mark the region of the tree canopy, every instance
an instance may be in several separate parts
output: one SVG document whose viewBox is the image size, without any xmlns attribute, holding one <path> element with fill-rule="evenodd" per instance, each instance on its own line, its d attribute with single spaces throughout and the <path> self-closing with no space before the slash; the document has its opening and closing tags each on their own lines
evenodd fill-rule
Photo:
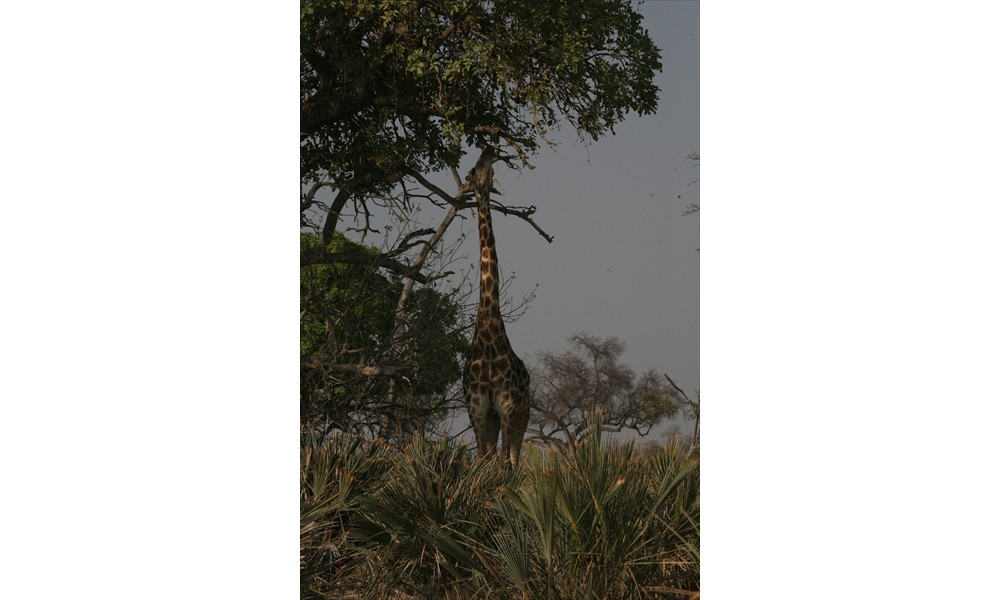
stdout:
<svg viewBox="0 0 1000 600">
<path fill-rule="evenodd" d="M 409 169 L 421 172 L 437 171 L 458 164 L 463 141 L 471 146 L 484 139 L 496 146 L 506 146 L 525 160 L 564 118 L 583 136 L 598 140 L 629 112 L 650 113 L 656 109 L 658 90 L 652 82 L 653 72 L 660 69 L 659 53 L 629 0 L 522 1 L 518 0 L 303 0 L 301 32 L 302 178 L 325 178 L 374 186 L 390 184 Z"/>
<path fill-rule="evenodd" d="M 305 191 L 300 205 L 303 212 L 315 207 L 317 189 L 326 185 L 338 192 L 328 207 L 318 248 L 325 247 L 347 201 L 364 202 L 366 196 L 388 194 L 405 179 L 420 183 L 440 199 L 455 205 L 458 197 L 436 190 L 426 179 L 427 174 L 455 168 L 468 147 L 486 143 L 520 159 L 520 165 L 530 167 L 529 158 L 563 121 L 570 123 L 582 139 L 597 139 L 607 133 L 630 112 L 648 114 L 656 109 L 658 90 L 651 80 L 660 66 L 659 53 L 629 0 L 522 1 L 518 0 L 303 0 L 301 7 L 301 177 Z"/>
</svg>

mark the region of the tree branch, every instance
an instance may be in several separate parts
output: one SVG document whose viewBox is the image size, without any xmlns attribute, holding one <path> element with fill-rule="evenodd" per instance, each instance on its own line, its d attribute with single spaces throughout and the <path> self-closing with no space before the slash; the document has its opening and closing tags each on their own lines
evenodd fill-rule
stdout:
<svg viewBox="0 0 1000 600">
<path fill-rule="evenodd" d="M 333 181 L 325 181 L 321 180 L 314 183 L 304 197 L 301 203 L 300 211 L 303 212 L 312 206 L 315 201 L 314 199 L 317 192 L 324 187 L 329 187 L 336 190 L 343 190 L 343 188 Z"/>
<path fill-rule="evenodd" d="M 493 201 L 493 206 L 491 206 L 491 210 L 510 216 L 518 217 L 532 225 L 535 229 L 547 242 L 552 243 L 554 238 L 548 234 L 537 225 L 531 217 L 537 210 L 536 206 L 524 207 L 507 207 Z M 474 202 L 465 206 L 475 206 Z"/>
<path fill-rule="evenodd" d="M 433 193 L 453 206 L 463 209 L 477 207 L 477 203 L 473 201 L 461 202 L 459 198 L 452 196 L 428 180 L 421 173 L 406 167 L 400 169 L 407 175 L 415 179 Z M 508 216 L 514 216 L 522 219 L 532 225 L 535 229 L 547 242 L 552 243 L 555 239 L 545 232 L 531 217 L 537 210 L 536 206 L 524 207 L 507 207 L 493 200 L 491 209 Z M 453 168 L 453 174 L 459 186 L 460 193 L 468 188 L 467 184 L 460 181 L 457 171 Z"/>
<path fill-rule="evenodd" d="M 369 89 L 363 89 L 351 96 L 337 96 L 322 92 L 312 95 L 303 102 L 300 108 L 300 139 L 304 139 L 317 131 L 327 124 L 337 122 L 353 116 L 371 104 L 375 94 Z"/>
<path fill-rule="evenodd" d="M 416 246 L 428 243 L 424 240 L 410 241 L 414 238 L 421 236 L 434 234 L 435 230 L 427 228 L 414 231 L 408 234 L 398 243 L 396 247 L 389 251 L 385 256 L 390 257 L 395 257 Z M 418 270 L 422 264 L 422 261 L 415 261 L 412 268 Z"/>
<path fill-rule="evenodd" d="M 433 193 L 438 196 L 451 205 L 456 207 L 463 208 L 465 207 L 454 197 L 450 195 L 437 186 L 432 183 L 428 180 L 419 172 L 409 167 L 403 167 L 401 170 L 407 175 L 417 180 L 422 185 Z M 456 179 L 457 177 L 457 170 L 456 173 Z"/>
<path fill-rule="evenodd" d="M 393 101 L 389 96 L 378 96 L 371 101 L 374 106 L 391 108 L 395 109 L 398 113 L 411 117 L 433 116 L 438 117 L 442 116 L 440 112 L 437 108 L 431 106 L 412 104 L 405 104 Z"/>
<path fill-rule="evenodd" d="M 667 373 L 663 373 L 664 376 L 675 390 L 680 393 L 688 404 L 694 405 L 695 403 L 692 402 L 686 394 L 672 379 Z"/>
<path fill-rule="evenodd" d="M 416 272 L 416 268 L 406 265 L 385 255 L 377 255 L 354 253 L 315 253 L 307 252 L 300 256 L 300 267 L 317 264 L 351 264 L 384 268 L 424 284 L 454 274 L 450 271 L 432 276 L 424 275 Z"/>
<path fill-rule="evenodd" d="M 399 366 L 395 365 L 384 365 L 368 366 L 357 364 L 343 364 L 324 361 L 322 358 L 314 356 L 301 356 L 300 363 L 301 368 L 316 369 L 322 369 L 333 372 L 360 375 L 369 377 L 380 376 L 395 376 L 410 371 L 412 367 L 404 365 Z"/>
<path fill-rule="evenodd" d="M 458 212 L 457 206 L 453 205 L 430 239 L 426 241 L 413 264 L 414 271 L 419 271 L 422 267 L 431 250 L 440 240 Z M 394 345 L 398 342 L 402 333 L 405 314 L 405 305 L 411 293 L 416 278 L 408 276 L 404 282 L 404 286 L 397 303 L 392 339 Z"/>
<path fill-rule="evenodd" d="M 340 191 L 328 210 L 322 231 L 317 241 L 317 248 L 325 249 L 332 240 L 332 234 L 336 229 L 340 214 L 349 197 L 358 193 L 367 187 L 381 183 L 386 184 L 394 184 L 404 177 L 399 165 L 394 165 L 388 169 L 372 166 L 363 172 L 357 173 L 346 183 L 335 187 Z"/>
</svg>

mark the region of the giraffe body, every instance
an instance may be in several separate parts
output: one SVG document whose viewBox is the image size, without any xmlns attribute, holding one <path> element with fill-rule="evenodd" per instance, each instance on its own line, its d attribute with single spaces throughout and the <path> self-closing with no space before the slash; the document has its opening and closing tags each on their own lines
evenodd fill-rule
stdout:
<svg viewBox="0 0 1000 600">
<path fill-rule="evenodd" d="M 469 177 L 477 197 L 481 268 L 479 304 L 470 352 L 463 374 L 464 393 L 477 442 L 479 458 L 495 455 L 499 436 L 503 434 L 501 460 L 513 466 L 518 464 L 523 436 L 527 427 L 529 412 L 529 374 L 523 362 L 513 351 L 506 333 L 500 312 L 498 263 L 489 205 L 489 195 L 492 188 L 492 164 L 496 156 L 492 149 L 486 148 Z"/>
</svg>

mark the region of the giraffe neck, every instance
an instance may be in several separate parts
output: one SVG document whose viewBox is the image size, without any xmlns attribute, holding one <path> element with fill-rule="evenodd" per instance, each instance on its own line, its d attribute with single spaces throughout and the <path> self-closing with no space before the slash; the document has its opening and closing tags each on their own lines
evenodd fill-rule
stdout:
<svg viewBox="0 0 1000 600">
<path fill-rule="evenodd" d="M 500 312 L 498 262 L 490 210 L 488 194 L 477 194 L 480 250 L 480 287 L 479 304 L 477 316 L 477 329 L 492 327 L 497 334 L 505 335 L 504 328 Z"/>
</svg>

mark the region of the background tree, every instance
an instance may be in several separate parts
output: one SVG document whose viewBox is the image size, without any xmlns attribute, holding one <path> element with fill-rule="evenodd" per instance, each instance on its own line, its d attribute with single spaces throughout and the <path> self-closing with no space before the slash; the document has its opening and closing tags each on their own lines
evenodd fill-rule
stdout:
<svg viewBox="0 0 1000 600">
<path fill-rule="evenodd" d="M 643 437 L 663 419 L 673 417 L 680 410 L 673 391 L 652 369 L 637 377 L 634 371 L 619 360 L 626 346 L 617 337 L 600 338 L 581 333 L 569 337 L 570 348 L 560 354 L 543 353 L 532 374 L 532 408 L 530 433 L 537 439 L 559 443 L 576 441 L 582 434 L 592 414 L 600 412 L 604 432 L 616 432 L 631 428 Z"/>
</svg>

